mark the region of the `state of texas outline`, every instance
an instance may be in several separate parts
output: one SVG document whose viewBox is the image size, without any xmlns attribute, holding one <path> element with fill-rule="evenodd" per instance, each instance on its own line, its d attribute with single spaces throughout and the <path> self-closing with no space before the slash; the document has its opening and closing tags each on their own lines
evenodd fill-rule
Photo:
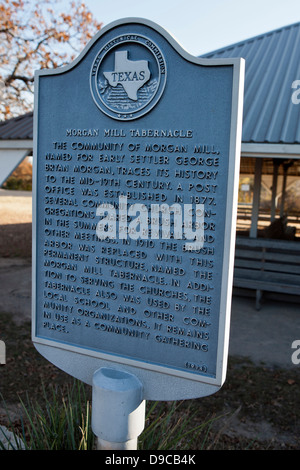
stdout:
<svg viewBox="0 0 300 470">
<path fill-rule="evenodd" d="M 117 51 L 115 54 L 115 64 L 114 71 L 108 72 L 103 72 L 103 74 L 108 81 L 109 85 L 115 88 L 118 84 L 122 85 L 129 99 L 136 101 L 138 100 L 137 91 L 150 79 L 150 72 L 147 60 L 139 60 L 133 61 L 128 59 L 128 51 Z"/>
</svg>

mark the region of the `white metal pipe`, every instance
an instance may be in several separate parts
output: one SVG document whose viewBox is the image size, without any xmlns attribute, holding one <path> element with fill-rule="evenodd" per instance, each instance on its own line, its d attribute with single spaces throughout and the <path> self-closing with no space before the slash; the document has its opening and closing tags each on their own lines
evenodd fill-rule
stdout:
<svg viewBox="0 0 300 470">
<path fill-rule="evenodd" d="M 92 403 L 92 429 L 95 435 L 98 437 L 97 448 L 104 450 L 133 450 L 137 449 L 137 438 L 144 429 L 145 421 L 145 402 L 143 399 L 143 386 L 137 377 L 122 370 L 104 367 L 95 372 L 93 378 Z"/>
</svg>

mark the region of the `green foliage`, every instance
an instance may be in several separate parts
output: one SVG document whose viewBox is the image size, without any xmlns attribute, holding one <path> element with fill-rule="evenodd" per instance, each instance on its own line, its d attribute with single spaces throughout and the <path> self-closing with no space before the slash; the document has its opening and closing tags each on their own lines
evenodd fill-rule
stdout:
<svg viewBox="0 0 300 470">
<path fill-rule="evenodd" d="M 173 402 L 157 402 L 147 403 L 147 411 L 145 423 L 145 428 L 139 439 L 139 450 L 189 450 L 195 448 L 204 448 L 206 438 L 212 424 L 215 419 L 210 419 L 200 424 L 194 425 L 196 421 L 197 410 L 191 402 L 181 402 L 175 401 Z M 197 442 L 197 447 L 192 446 Z"/>
<path fill-rule="evenodd" d="M 6 181 L 3 187 L 8 190 L 16 190 L 31 191 L 32 189 L 32 180 L 30 179 L 31 180 L 24 178 L 17 178 L 14 176 L 10 176 Z"/>
<path fill-rule="evenodd" d="M 21 400 L 24 417 L 22 420 L 22 433 L 20 436 L 13 430 L 14 435 L 21 438 L 24 444 L 25 450 L 90 450 L 93 446 L 94 437 L 90 427 L 91 409 L 90 403 L 86 398 L 85 390 L 82 383 L 75 380 L 72 387 L 64 393 L 52 388 L 49 398 L 48 393 L 44 388 L 44 401 L 42 404 L 38 403 L 33 403 L 28 399 L 26 404 Z M 20 450 L 20 444 L 16 438 L 11 444 L 16 450 Z"/>
<path fill-rule="evenodd" d="M 14 438 L 10 439 L 11 450 L 91 450 L 95 448 L 95 437 L 91 429 L 91 404 L 87 398 L 83 383 L 74 379 L 73 385 L 64 392 L 58 390 L 53 387 L 48 390 L 44 388 L 43 403 L 34 403 L 28 399 L 26 403 L 21 400 L 22 407 L 21 432 L 15 430 L 13 424 L 9 426 Z M 183 402 L 147 402 L 147 410 L 145 420 L 145 428 L 138 440 L 138 450 L 174 450 L 203 449 L 209 432 L 214 419 L 210 419 L 200 424 L 197 423 L 197 407 L 193 403 L 182 401 Z M 0 439 L 0 450 L 5 448 Z M 1 432 L 5 437 L 5 430 Z"/>
</svg>

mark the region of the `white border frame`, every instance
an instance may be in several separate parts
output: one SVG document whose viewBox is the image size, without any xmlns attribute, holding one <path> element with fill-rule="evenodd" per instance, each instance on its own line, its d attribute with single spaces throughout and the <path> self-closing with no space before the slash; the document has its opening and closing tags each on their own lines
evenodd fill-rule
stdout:
<svg viewBox="0 0 300 470">
<path fill-rule="evenodd" d="M 144 396 L 148 399 L 154 399 L 159 394 L 160 399 L 178 399 L 184 392 L 184 398 L 190 397 L 205 396 L 215 392 L 221 387 L 225 380 L 226 375 L 229 340 L 232 286 L 234 259 L 238 184 L 241 148 L 242 126 L 242 114 L 244 83 L 244 59 L 207 59 L 194 57 L 182 48 L 172 36 L 161 27 L 151 21 L 139 18 L 127 18 L 111 23 L 99 31 L 75 60 L 67 66 L 52 70 L 42 70 L 35 73 L 34 133 L 33 183 L 32 263 L 32 340 L 38 350 L 49 360 L 69 373 L 73 366 L 69 364 L 64 365 L 64 361 L 58 359 L 57 350 L 65 350 L 67 361 L 86 365 L 77 367 L 87 368 L 89 363 L 99 366 L 110 364 L 114 367 L 126 367 L 126 370 L 134 370 L 136 375 L 141 377 L 146 388 Z M 37 170 L 38 126 L 37 120 L 39 105 L 39 98 L 38 93 L 40 76 L 60 74 L 70 70 L 80 62 L 97 40 L 111 29 L 128 24 L 139 24 L 151 28 L 163 36 L 182 58 L 197 65 L 208 66 L 232 65 L 233 69 L 232 94 L 232 114 L 230 136 L 226 210 L 226 219 L 224 239 L 224 252 L 220 302 L 218 352 L 217 350 L 216 378 L 175 369 L 168 366 L 161 366 L 116 355 L 103 353 L 54 341 L 36 337 L 36 234 L 37 196 L 36 192 Z M 177 378 L 181 381 L 177 394 L 174 390 L 164 390 L 167 376 L 170 384 L 175 382 L 170 377 Z M 88 372 L 71 373 L 90 384 L 92 369 Z M 164 383 L 160 386 L 160 373 L 165 378 Z M 153 371 L 157 380 L 157 384 L 153 385 Z M 81 355 L 82 361 L 77 357 Z M 86 356 L 91 359 L 88 362 Z M 174 380 L 178 386 L 178 380 Z M 93 365 L 92 370 L 97 366 Z"/>
</svg>

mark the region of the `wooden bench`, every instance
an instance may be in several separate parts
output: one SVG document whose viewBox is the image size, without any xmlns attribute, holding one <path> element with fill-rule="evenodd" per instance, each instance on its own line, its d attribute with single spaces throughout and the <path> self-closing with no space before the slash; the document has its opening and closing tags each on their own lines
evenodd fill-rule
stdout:
<svg viewBox="0 0 300 470">
<path fill-rule="evenodd" d="M 263 291 L 275 292 L 292 295 L 300 295 L 300 242 L 268 239 L 261 238 L 253 239 L 246 237 L 237 237 L 236 244 L 233 287 L 252 289 L 256 290 L 256 308 L 259 310 L 261 306 L 260 303 Z"/>
</svg>

